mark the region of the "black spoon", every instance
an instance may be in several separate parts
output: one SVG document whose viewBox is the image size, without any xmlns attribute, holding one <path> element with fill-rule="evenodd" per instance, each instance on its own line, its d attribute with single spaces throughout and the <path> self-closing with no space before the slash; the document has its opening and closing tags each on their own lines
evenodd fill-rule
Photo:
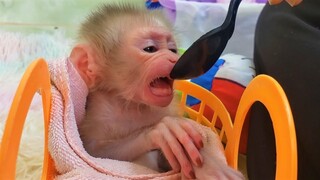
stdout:
<svg viewBox="0 0 320 180">
<path fill-rule="evenodd" d="M 214 64 L 218 59 L 222 53 L 226 46 L 228 41 L 234 32 L 235 22 L 237 11 L 240 4 L 241 0 L 231 0 L 226 18 L 222 25 L 208 32 L 202 36 L 192 44 L 180 58 L 174 67 L 169 76 L 173 79 L 189 79 L 200 75 L 208 71 Z"/>
</svg>

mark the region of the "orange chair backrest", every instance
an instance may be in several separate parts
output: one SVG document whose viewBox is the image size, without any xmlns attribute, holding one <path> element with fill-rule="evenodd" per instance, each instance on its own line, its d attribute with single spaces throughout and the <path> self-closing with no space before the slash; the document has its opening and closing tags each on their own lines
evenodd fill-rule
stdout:
<svg viewBox="0 0 320 180">
<path fill-rule="evenodd" d="M 238 107 L 234 123 L 233 135 L 230 141 L 229 140 L 230 145 L 226 151 L 231 151 L 231 155 L 230 159 L 232 160 L 230 166 L 237 167 L 239 142 L 242 128 L 245 118 L 251 106 L 256 102 L 261 102 L 267 109 L 270 115 L 272 122 L 275 135 L 276 149 L 277 158 L 276 159 L 276 180 L 288 179 L 292 180 L 297 179 L 297 152 L 296 135 L 293 117 L 289 103 L 284 91 L 277 81 L 266 75 L 260 75 L 256 77 L 249 83 L 242 96 Z"/>
<path fill-rule="evenodd" d="M 15 179 L 16 161 L 22 132 L 25 120 L 27 114 L 34 95 L 37 92 L 41 93 L 43 106 L 45 135 L 43 171 L 42 174 L 42 179 L 52 179 L 53 175 L 52 172 L 54 172 L 52 159 L 50 158 L 47 147 L 48 147 L 48 128 L 50 115 L 51 93 L 51 89 L 49 73 L 47 63 L 43 59 L 39 59 L 35 61 L 28 67 L 21 80 L 17 90 L 10 109 L 6 123 L 2 139 L 0 149 L 0 179 Z"/>
</svg>

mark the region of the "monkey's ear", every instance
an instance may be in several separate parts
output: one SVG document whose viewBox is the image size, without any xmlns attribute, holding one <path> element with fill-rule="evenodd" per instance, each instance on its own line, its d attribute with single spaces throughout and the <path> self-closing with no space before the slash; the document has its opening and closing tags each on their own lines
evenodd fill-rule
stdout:
<svg viewBox="0 0 320 180">
<path fill-rule="evenodd" d="M 76 69 L 80 75 L 87 85 L 89 89 L 94 86 L 96 77 L 96 72 L 95 68 L 96 66 L 94 61 L 94 57 L 93 50 L 89 45 L 83 44 L 77 44 L 72 50 L 70 55 L 70 59 Z"/>
</svg>

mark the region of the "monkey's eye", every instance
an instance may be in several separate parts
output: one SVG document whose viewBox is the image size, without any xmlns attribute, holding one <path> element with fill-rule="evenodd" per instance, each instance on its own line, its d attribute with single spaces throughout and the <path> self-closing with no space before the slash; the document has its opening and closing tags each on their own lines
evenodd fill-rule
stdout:
<svg viewBox="0 0 320 180">
<path fill-rule="evenodd" d="M 177 49 L 168 49 L 171 51 L 176 54 L 177 54 Z"/>
<path fill-rule="evenodd" d="M 157 48 L 154 46 L 149 46 L 143 49 L 145 52 L 152 53 L 157 51 Z"/>
</svg>

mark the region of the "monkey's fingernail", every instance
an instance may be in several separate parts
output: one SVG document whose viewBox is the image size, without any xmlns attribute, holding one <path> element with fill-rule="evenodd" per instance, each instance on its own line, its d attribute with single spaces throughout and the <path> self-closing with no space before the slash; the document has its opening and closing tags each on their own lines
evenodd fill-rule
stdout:
<svg viewBox="0 0 320 180">
<path fill-rule="evenodd" d="M 198 157 L 196 160 L 196 166 L 200 167 L 202 163 L 201 164 L 201 159 Z"/>
<path fill-rule="evenodd" d="M 200 144 L 200 148 L 203 148 L 204 146 L 202 139 L 199 143 Z"/>
<path fill-rule="evenodd" d="M 199 157 L 197 158 L 196 159 L 196 165 L 199 167 L 201 167 L 203 163 L 202 159 Z"/>
<path fill-rule="evenodd" d="M 189 176 L 193 179 L 197 178 L 195 176 L 195 175 L 194 171 L 190 171 L 189 174 Z"/>
</svg>

